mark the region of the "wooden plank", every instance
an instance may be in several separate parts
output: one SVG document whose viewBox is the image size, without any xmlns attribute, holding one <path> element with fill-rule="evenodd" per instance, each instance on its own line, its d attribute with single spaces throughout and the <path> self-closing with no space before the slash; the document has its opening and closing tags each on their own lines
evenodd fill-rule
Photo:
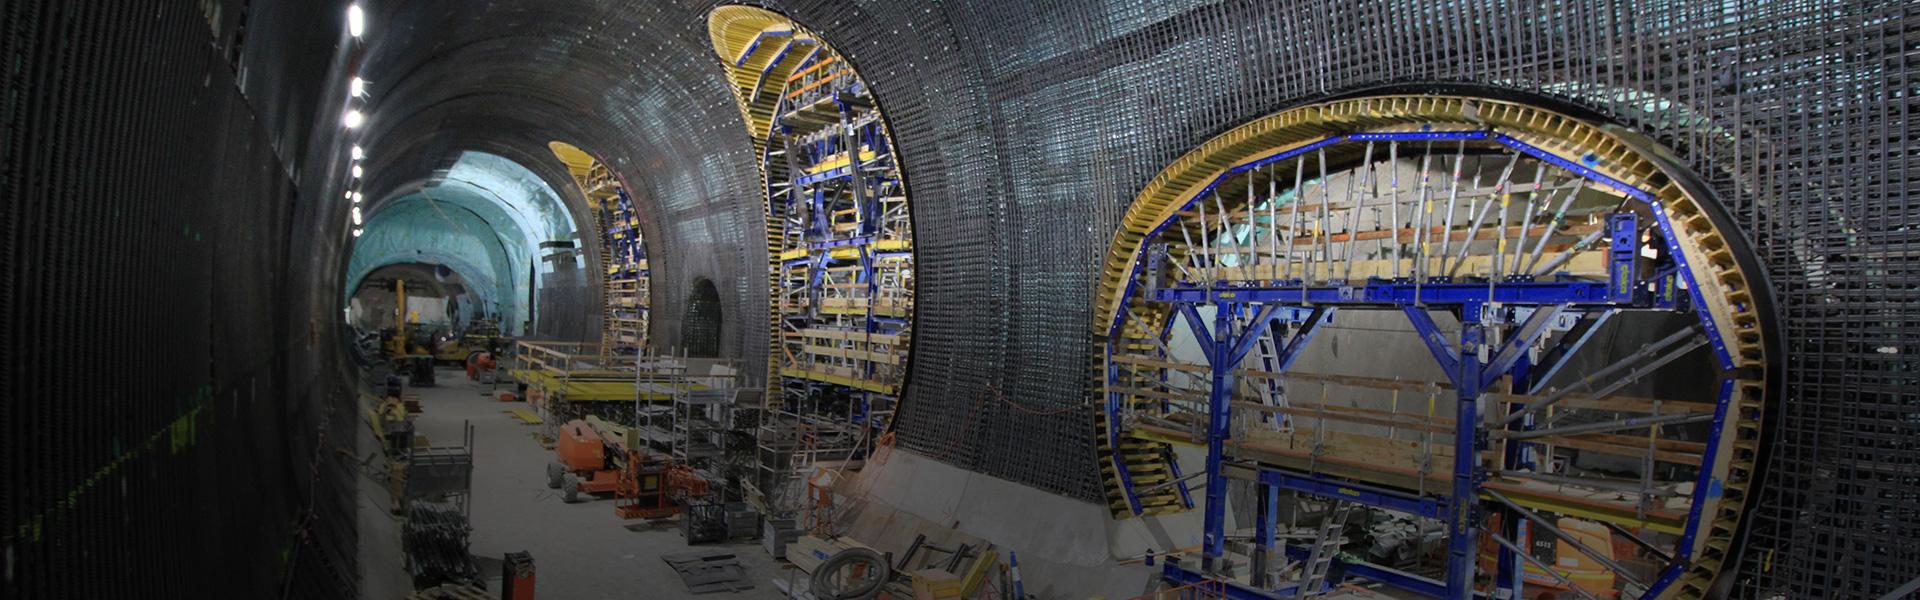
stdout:
<svg viewBox="0 0 1920 600">
<path fill-rule="evenodd" d="M 891 365 L 899 365 L 902 359 L 898 354 L 890 352 L 879 352 L 808 344 L 801 347 L 805 353 L 818 356 L 835 357 L 863 361 L 876 362 Z"/>
<path fill-rule="evenodd" d="M 1648 450 L 1644 443 L 1638 446 L 1624 446 L 1566 436 L 1548 436 L 1527 441 L 1548 444 L 1604 454 L 1642 459 L 1647 455 Z M 1654 450 L 1654 459 L 1663 462 L 1699 466 L 1702 461 L 1702 455 L 1663 450 Z"/>
<path fill-rule="evenodd" d="M 902 343 L 903 336 L 896 334 L 872 333 L 844 330 L 813 328 L 806 328 L 800 330 L 797 334 L 803 337 L 856 342 L 895 345 Z"/>
<path fill-rule="evenodd" d="M 1450 396 L 1452 388 L 1450 383 L 1353 376 L 1314 374 L 1295 372 L 1285 374 L 1255 369 L 1238 369 L 1235 374 L 1247 378 L 1277 380 L 1296 383 L 1329 384 L 1353 387 L 1426 393 L 1430 391 Z M 1615 395 L 1596 400 L 1585 393 L 1572 393 L 1555 406 L 1653 414 L 1654 398 Z M 1166 361 L 1141 356 L 1117 354 L 1111 358 L 1117 363 L 1173 370 L 1202 375 L 1210 374 L 1210 369 L 1205 366 Z M 1714 405 L 1710 403 L 1674 400 L 1658 400 L 1660 414 L 1690 413 L 1703 414 L 1714 412 Z M 1505 403 L 1529 404 L 1540 401 L 1539 397 L 1500 392 L 1486 392 L 1485 399 Z"/>
<path fill-rule="evenodd" d="M 511 414 L 516 418 L 526 424 L 540 424 L 544 423 L 544 419 L 532 411 L 524 408 L 511 409 Z"/>
</svg>

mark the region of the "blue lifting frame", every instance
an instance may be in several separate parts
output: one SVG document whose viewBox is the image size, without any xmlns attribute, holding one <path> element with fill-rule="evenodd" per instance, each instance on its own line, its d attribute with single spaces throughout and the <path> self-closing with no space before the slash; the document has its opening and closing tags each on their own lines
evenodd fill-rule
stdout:
<svg viewBox="0 0 1920 600">
<path fill-rule="evenodd" d="M 1255 515 L 1256 564 L 1274 549 L 1278 491 L 1284 489 L 1446 521 L 1448 540 L 1445 579 L 1438 581 L 1375 565 L 1337 561 L 1328 582 L 1355 575 L 1432 597 L 1456 599 L 1485 595 L 1473 592 L 1480 486 L 1488 476 L 1475 459 L 1488 446 L 1489 432 L 1480 427 L 1477 405 L 1483 389 L 1510 375 L 1517 389 L 1529 389 L 1551 377 L 1605 320 L 1622 309 L 1680 310 L 1705 305 L 1673 228 L 1656 196 L 1593 169 L 1594 156 L 1574 162 L 1496 131 L 1486 130 L 1367 133 L 1333 136 L 1230 168 L 1195 194 L 1183 210 L 1211 195 L 1228 177 L 1347 141 L 1479 140 L 1498 143 L 1618 191 L 1647 205 L 1674 264 L 1650 275 L 1639 271 L 1638 217 L 1633 213 L 1610 214 L 1606 223 L 1608 281 L 1538 281 L 1524 274 L 1489 282 L 1456 282 L 1445 276 L 1422 281 L 1372 278 L 1359 285 L 1312 285 L 1302 280 L 1191 284 L 1148 290 L 1145 299 L 1170 305 L 1195 336 L 1209 365 L 1206 483 L 1201 564 L 1197 571 L 1169 559 L 1162 577 L 1177 585 L 1216 580 L 1229 598 L 1268 599 L 1294 597 L 1290 587 L 1271 587 L 1257 568 L 1252 586 L 1210 576 L 1224 553 L 1224 445 L 1230 437 L 1231 392 L 1235 389 L 1235 368 L 1270 331 L 1276 346 L 1281 340 L 1273 322 L 1283 320 L 1301 325 L 1265 367 L 1272 373 L 1286 373 L 1323 322 L 1339 307 L 1402 310 L 1454 387 L 1456 398 L 1454 464 L 1447 498 L 1418 495 L 1307 473 L 1260 467 Z M 1696 497 L 1676 557 L 1646 593 L 1649 597 L 1660 594 L 1682 574 L 1703 518 L 1702 505 L 1720 494 L 1720 481 L 1704 466 L 1698 477 Z M 1561 321 L 1578 318 L 1580 335 L 1570 336 L 1540 365 L 1533 364 L 1526 351 Z M 1118 451 L 1123 394 L 1109 394 L 1109 440 L 1127 498 L 1137 515 L 1139 506 Z M 1521 558 L 1502 547 L 1496 561 L 1495 585 L 1505 594 L 1521 594 Z M 1713 465 L 1734 382 L 1725 379 L 1721 388 L 1702 465 Z M 1711 318 L 1703 315 L 1700 322 L 1723 370 L 1733 362 Z M 1462 323 L 1456 344 L 1448 340 L 1428 310 L 1453 311 Z M 1148 243 L 1180 218 L 1176 214 L 1144 236 L 1135 258 L 1165 259 L 1147 252 Z M 1533 460 L 1529 443 L 1506 444 L 1508 464 L 1527 464 Z M 1136 260 L 1122 298 L 1136 296 L 1144 260 Z M 1488 345 L 1488 326 L 1515 325 L 1503 343 Z M 1517 514 L 1504 514 L 1502 526 L 1512 540 L 1521 520 Z M 1126 315 L 1124 305 L 1109 326 L 1109 340 L 1117 339 Z M 1107 351 L 1109 380 L 1118 378 L 1111 343 Z M 1531 417 L 1506 425 L 1511 429 L 1532 429 Z M 1214 307 L 1211 322 L 1199 313 L 1202 305 Z M 1306 548 L 1286 547 L 1287 553 L 1305 558 Z M 1234 324 L 1243 315 L 1252 319 L 1237 332 Z"/>
</svg>

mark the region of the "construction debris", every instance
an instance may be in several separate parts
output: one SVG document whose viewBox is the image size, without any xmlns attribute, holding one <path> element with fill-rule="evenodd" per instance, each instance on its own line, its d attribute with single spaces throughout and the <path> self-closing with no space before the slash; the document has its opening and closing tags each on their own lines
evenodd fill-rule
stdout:
<svg viewBox="0 0 1920 600">
<path fill-rule="evenodd" d="M 457 584 L 444 584 L 420 590 L 407 596 L 406 600 L 494 600 L 493 596 L 489 595 L 485 589 L 471 585 Z"/>
<path fill-rule="evenodd" d="M 737 592 L 751 589 L 755 586 L 747 579 L 743 568 L 731 552 L 719 550 L 705 550 L 662 556 L 663 560 L 678 573 L 690 592 L 697 594 L 717 592 Z"/>
</svg>

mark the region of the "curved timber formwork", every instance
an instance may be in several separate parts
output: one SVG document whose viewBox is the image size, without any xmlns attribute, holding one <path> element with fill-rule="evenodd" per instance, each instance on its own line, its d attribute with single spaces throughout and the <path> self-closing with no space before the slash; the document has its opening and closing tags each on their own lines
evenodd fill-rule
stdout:
<svg viewBox="0 0 1920 600">
<path fill-rule="evenodd" d="M 1589 123 L 1539 108 L 1486 98 L 1405 95 L 1331 101 L 1284 111 L 1228 131 L 1178 160 L 1151 181 L 1128 210 L 1108 255 L 1095 321 L 1107 410 L 1102 436 L 1114 507 L 1143 515 L 1179 482 L 1177 471 L 1134 482 L 1139 457 L 1162 462 L 1166 452 L 1140 452 L 1142 444 L 1196 443 L 1208 445 L 1205 565 L 1222 558 L 1224 478 L 1236 471 L 1265 489 L 1353 502 L 1447 522 L 1450 538 L 1445 575 L 1408 584 L 1426 592 L 1525 583 L 1609 596 L 1630 589 L 1664 597 L 1703 596 L 1730 552 L 1755 469 L 1768 363 L 1763 320 L 1736 254 L 1743 251 L 1705 205 L 1643 151 Z M 1555 523 L 1561 529 L 1598 528 L 1607 548 L 1590 560 L 1604 569 L 1576 573 L 1518 553 L 1483 549 L 1543 539 Z M 1345 364 L 1312 342 L 1317 332 L 1343 329 L 1430 352 L 1434 364 Z M 1482 561 L 1497 581 L 1476 583 L 1472 573 Z M 1381 312 L 1405 314 L 1406 324 L 1382 325 Z M 1276 524 L 1264 519 L 1255 527 L 1270 541 Z M 1292 370 L 1304 357 L 1322 373 Z M 1257 565 L 1249 585 L 1270 585 Z"/>
</svg>

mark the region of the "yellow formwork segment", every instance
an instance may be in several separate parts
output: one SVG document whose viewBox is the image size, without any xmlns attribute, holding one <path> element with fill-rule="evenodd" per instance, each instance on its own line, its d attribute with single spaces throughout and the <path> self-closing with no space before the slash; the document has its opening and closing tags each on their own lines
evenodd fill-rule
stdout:
<svg viewBox="0 0 1920 600">
<path fill-rule="evenodd" d="M 544 419 L 532 411 L 524 408 L 517 408 L 510 411 L 515 418 L 526 424 L 544 424 Z"/>
</svg>

